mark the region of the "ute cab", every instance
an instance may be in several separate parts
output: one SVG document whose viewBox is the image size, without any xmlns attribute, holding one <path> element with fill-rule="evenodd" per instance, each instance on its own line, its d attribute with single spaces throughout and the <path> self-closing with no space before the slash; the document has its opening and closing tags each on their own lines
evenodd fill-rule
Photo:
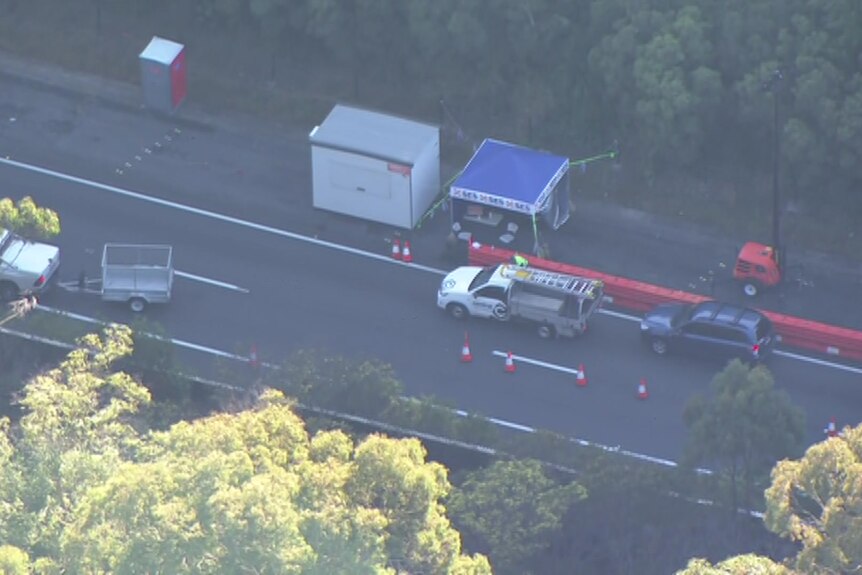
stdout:
<svg viewBox="0 0 862 575">
<path fill-rule="evenodd" d="M 773 247 L 755 242 L 748 242 L 740 249 L 733 273 L 733 278 L 742 283 L 744 293 L 750 297 L 754 297 L 763 289 L 777 286 L 781 280 L 781 273 L 777 251 Z"/>
</svg>

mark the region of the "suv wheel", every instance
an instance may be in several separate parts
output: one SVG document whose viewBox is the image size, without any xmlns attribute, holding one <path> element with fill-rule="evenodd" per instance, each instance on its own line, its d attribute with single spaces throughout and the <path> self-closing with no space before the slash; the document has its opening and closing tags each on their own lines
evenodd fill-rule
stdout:
<svg viewBox="0 0 862 575">
<path fill-rule="evenodd" d="M 651 342 L 651 348 L 656 354 L 661 355 L 665 355 L 668 350 L 668 344 L 666 340 L 662 338 L 653 338 Z"/>
</svg>

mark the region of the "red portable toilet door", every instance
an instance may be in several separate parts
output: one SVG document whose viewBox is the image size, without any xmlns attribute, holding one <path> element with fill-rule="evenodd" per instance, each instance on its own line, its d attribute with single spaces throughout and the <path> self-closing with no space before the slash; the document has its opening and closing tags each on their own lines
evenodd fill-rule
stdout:
<svg viewBox="0 0 862 575">
<path fill-rule="evenodd" d="M 170 68 L 171 84 L 171 98 L 173 107 L 176 108 L 185 99 L 187 91 L 186 66 L 185 63 L 185 50 L 182 50 L 173 61 Z"/>
</svg>

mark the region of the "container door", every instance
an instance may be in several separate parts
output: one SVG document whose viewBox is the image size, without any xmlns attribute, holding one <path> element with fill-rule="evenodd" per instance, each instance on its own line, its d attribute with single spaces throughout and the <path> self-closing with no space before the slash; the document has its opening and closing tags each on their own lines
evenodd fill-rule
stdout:
<svg viewBox="0 0 862 575">
<path fill-rule="evenodd" d="M 170 66 L 171 88 L 171 100 L 174 108 L 178 107 L 185 98 L 187 91 L 187 85 L 185 57 L 185 52 L 184 50 L 179 53 Z"/>
</svg>

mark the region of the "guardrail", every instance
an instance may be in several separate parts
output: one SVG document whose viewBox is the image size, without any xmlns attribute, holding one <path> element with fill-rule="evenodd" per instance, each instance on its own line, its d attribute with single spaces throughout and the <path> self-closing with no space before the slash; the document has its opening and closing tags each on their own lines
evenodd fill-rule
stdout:
<svg viewBox="0 0 862 575">
<path fill-rule="evenodd" d="M 711 298 L 679 290 L 671 289 L 604 273 L 574 265 L 557 262 L 532 256 L 529 260 L 531 266 L 543 269 L 602 280 L 605 284 L 606 299 L 614 306 L 633 311 L 643 312 L 658 304 L 674 302 L 697 303 Z M 854 330 L 768 311 L 761 310 L 773 323 L 782 343 L 787 346 L 862 362 L 862 331 Z M 491 265 L 511 261 L 515 252 L 504 248 L 472 242 L 469 247 L 468 258 L 471 265 Z"/>
</svg>

